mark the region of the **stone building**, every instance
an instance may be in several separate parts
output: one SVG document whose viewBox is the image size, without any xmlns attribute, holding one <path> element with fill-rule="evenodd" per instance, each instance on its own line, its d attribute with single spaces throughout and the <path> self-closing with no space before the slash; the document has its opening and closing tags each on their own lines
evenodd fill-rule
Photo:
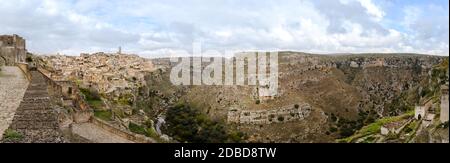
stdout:
<svg viewBox="0 0 450 163">
<path fill-rule="evenodd" d="M 415 119 L 420 120 L 425 116 L 426 108 L 423 106 L 415 106 Z"/>
<path fill-rule="evenodd" d="M 429 101 L 424 102 L 424 105 L 416 106 L 415 107 L 415 119 L 420 120 L 423 118 L 427 117 L 426 116 L 430 111 L 432 109 L 433 103 L 431 99 L 427 100 Z"/>
<path fill-rule="evenodd" d="M 229 111 L 227 117 L 227 122 L 230 123 L 247 124 L 258 125 L 265 124 L 280 123 L 298 120 L 302 120 L 308 117 L 312 111 L 312 107 L 309 104 L 305 103 L 303 104 L 288 105 L 279 108 L 275 108 L 264 110 L 252 110 L 254 111 L 246 110 L 241 110 L 236 107 L 232 107 Z"/>
<path fill-rule="evenodd" d="M 27 53 L 25 40 L 21 37 L 17 35 L 0 35 L 0 65 L 5 65 L 10 66 L 15 64 L 16 63 L 21 62 L 25 62 L 26 57 Z"/>
</svg>

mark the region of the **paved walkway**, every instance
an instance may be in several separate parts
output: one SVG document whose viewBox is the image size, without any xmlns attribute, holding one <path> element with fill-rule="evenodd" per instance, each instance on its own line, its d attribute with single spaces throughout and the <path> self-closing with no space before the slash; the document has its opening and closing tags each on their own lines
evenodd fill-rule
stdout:
<svg viewBox="0 0 450 163">
<path fill-rule="evenodd" d="M 12 67 L 2 67 L 0 73 L 0 140 L 2 139 L 4 131 L 7 129 L 12 122 L 15 113 L 21 102 L 25 92 L 29 84 L 22 71 L 17 67 L 10 66 Z"/>
<path fill-rule="evenodd" d="M 89 123 L 83 123 L 81 124 L 72 124 L 72 132 L 95 143 L 133 143 L 133 142 L 113 134 L 93 124 Z"/>
</svg>

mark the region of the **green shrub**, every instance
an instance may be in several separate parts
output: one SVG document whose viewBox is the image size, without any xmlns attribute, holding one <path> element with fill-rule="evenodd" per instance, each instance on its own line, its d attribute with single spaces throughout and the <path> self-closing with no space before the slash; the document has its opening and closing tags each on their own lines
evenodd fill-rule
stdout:
<svg viewBox="0 0 450 163">
<path fill-rule="evenodd" d="M 338 131 L 338 129 L 334 127 L 330 127 L 329 130 L 331 133 L 334 133 Z"/>
<path fill-rule="evenodd" d="M 345 127 L 340 129 L 340 133 L 339 133 L 341 137 L 348 137 L 354 134 L 355 132 L 354 130 L 348 127 Z"/>
<path fill-rule="evenodd" d="M 128 128 L 129 126 L 129 129 L 131 132 L 143 135 L 147 135 L 147 131 L 146 130 L 143 126 L 130 122 Z"/>
<path fill-rule="evenodd" d="M 130 106 L 133 105 L 133 95 L 129 94 L 124 95 L 120 96 L 117 102 L 118 104 L 122 105 L 126 105 Z"/>
<path fill-rule="evenodd" d="M 111 121 L 112 119 L 112 115 L 111 111 L 104 111 L 98 110 L 94 110 L 94 116 L 106 121 Z"/>
<path fill-rule="evenodd" d="M 229 135 L 229 139 L 231 143 L 238 143 L 242 141 L 242 140 L 245 136 L 246 135 L 242 132 L 231 132 Z"/>
<path fill-rule="evenodd" d="M 331 114 L 331 118 L 332 122 L 336 122 L 337 121 L 337 117 L 332 113 Z"/>
<path fill-rule="evenodd" d="M 152 126 L 150 122 L 148 121 L 144 123 L 146 124 L 141 125 L 130 122 L 128 127 L 130 131 L 137 134 L 144 135 L 151 138 L 155 139 L 158 142 L 164 142 L 164 140 L 160 139 L 159 135 L 156 131 Z"/>
<path fill-rule="evenodd" d="M 449 126 L 449 122 L 447 122 L 449 121 L 445 122 L 441 124 L 442 128 L 448 128 Z"/>
<path fill-rule="evenodd" d="M 103 108 L 103 101 L 87 101 L 87 102 L 92 109 L 97 110 L 102 110 Z"/>
<path fill-rule="evenodd" d="M 26 57 L 26 62 L 33 62 L 33 59 L 29 56 Z"/>
<path fill-rule="evenodd" d="M 5 132 L 4 137 L 5 140 L 15 141 L 19 141 L 23 139 L 23 137 L 20 133 L 16 131 L 11 129 L 7 129 Z"/>
<path fill-rule="evenodd" d="M 146 134 L 145 135 L 152 138 L 159 139 L 159 136 L 155 129 L 152 127 L 151 128 L 147 128 L 146 130 Z"/>
<path fill-rule="evenodd" d="M 87 101 L 101 101 L 100 95 L 96 92 L 95 91 L 83 88 L 79 88 L 80 92 L 84 95 Z"/>
<path fill-rule="evenodd" d="M 242 140 L 242 134 L 238 133 L 234 133 L 228 130 L 223 123 L 209 119 L 207 116 L 196 109 L 189 106 L 182 105 L 178 105 L 169 109 L 166 115 L 166 120 L 168 127 L 167 129 L 170 136 L 171 136 L 176 140 L 181 142 L 200 143 L 215 143 L 238 142 Z"/>
</svg>

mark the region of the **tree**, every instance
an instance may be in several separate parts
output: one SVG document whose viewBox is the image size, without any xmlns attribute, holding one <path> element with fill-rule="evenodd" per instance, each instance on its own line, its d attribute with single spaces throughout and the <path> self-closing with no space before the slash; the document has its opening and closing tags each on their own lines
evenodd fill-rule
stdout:
<svg viewBox="0 0 450 163">
<path fill-rule="evenodd" d="M 32 62 L 33 62 L 33 61 L 32 57 L 28 56 L 26 58 L 26 62 L 29 62 L 27 63 Z"/>
<path fill-rule="evenodd" d="M 198 110 L 185 105 L 178 105 L 169 109 L 166 115 L 167 129 L 169 134 L 178 141 L 182 142 L 201 143 L 214 143 L 235 142 L 239 142 L 242 138 L 243 134 L 235 133 L 228 131 L 224 124 L 218 121 L 213 121 L 208 117 L 204 114 L 203 114 Z"/>
</svg>

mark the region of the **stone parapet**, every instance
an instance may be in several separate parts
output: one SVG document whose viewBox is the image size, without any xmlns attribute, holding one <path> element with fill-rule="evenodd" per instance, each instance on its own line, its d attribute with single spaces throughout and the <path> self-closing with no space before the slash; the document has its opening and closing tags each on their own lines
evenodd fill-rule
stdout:
<svg viewBox="0 0 450 163">
<path fill-rule="evenodd" d="M 91 121 L 91 123 L 109 132 L 128 140 L 133 142 L 140 143 L 156 143 L 156 141 L 143 135 L 136 134 L 131 132 L 120 129 L 102 120 L 95 117 L 92 117 L 90 121 Z"/>
</svg>

